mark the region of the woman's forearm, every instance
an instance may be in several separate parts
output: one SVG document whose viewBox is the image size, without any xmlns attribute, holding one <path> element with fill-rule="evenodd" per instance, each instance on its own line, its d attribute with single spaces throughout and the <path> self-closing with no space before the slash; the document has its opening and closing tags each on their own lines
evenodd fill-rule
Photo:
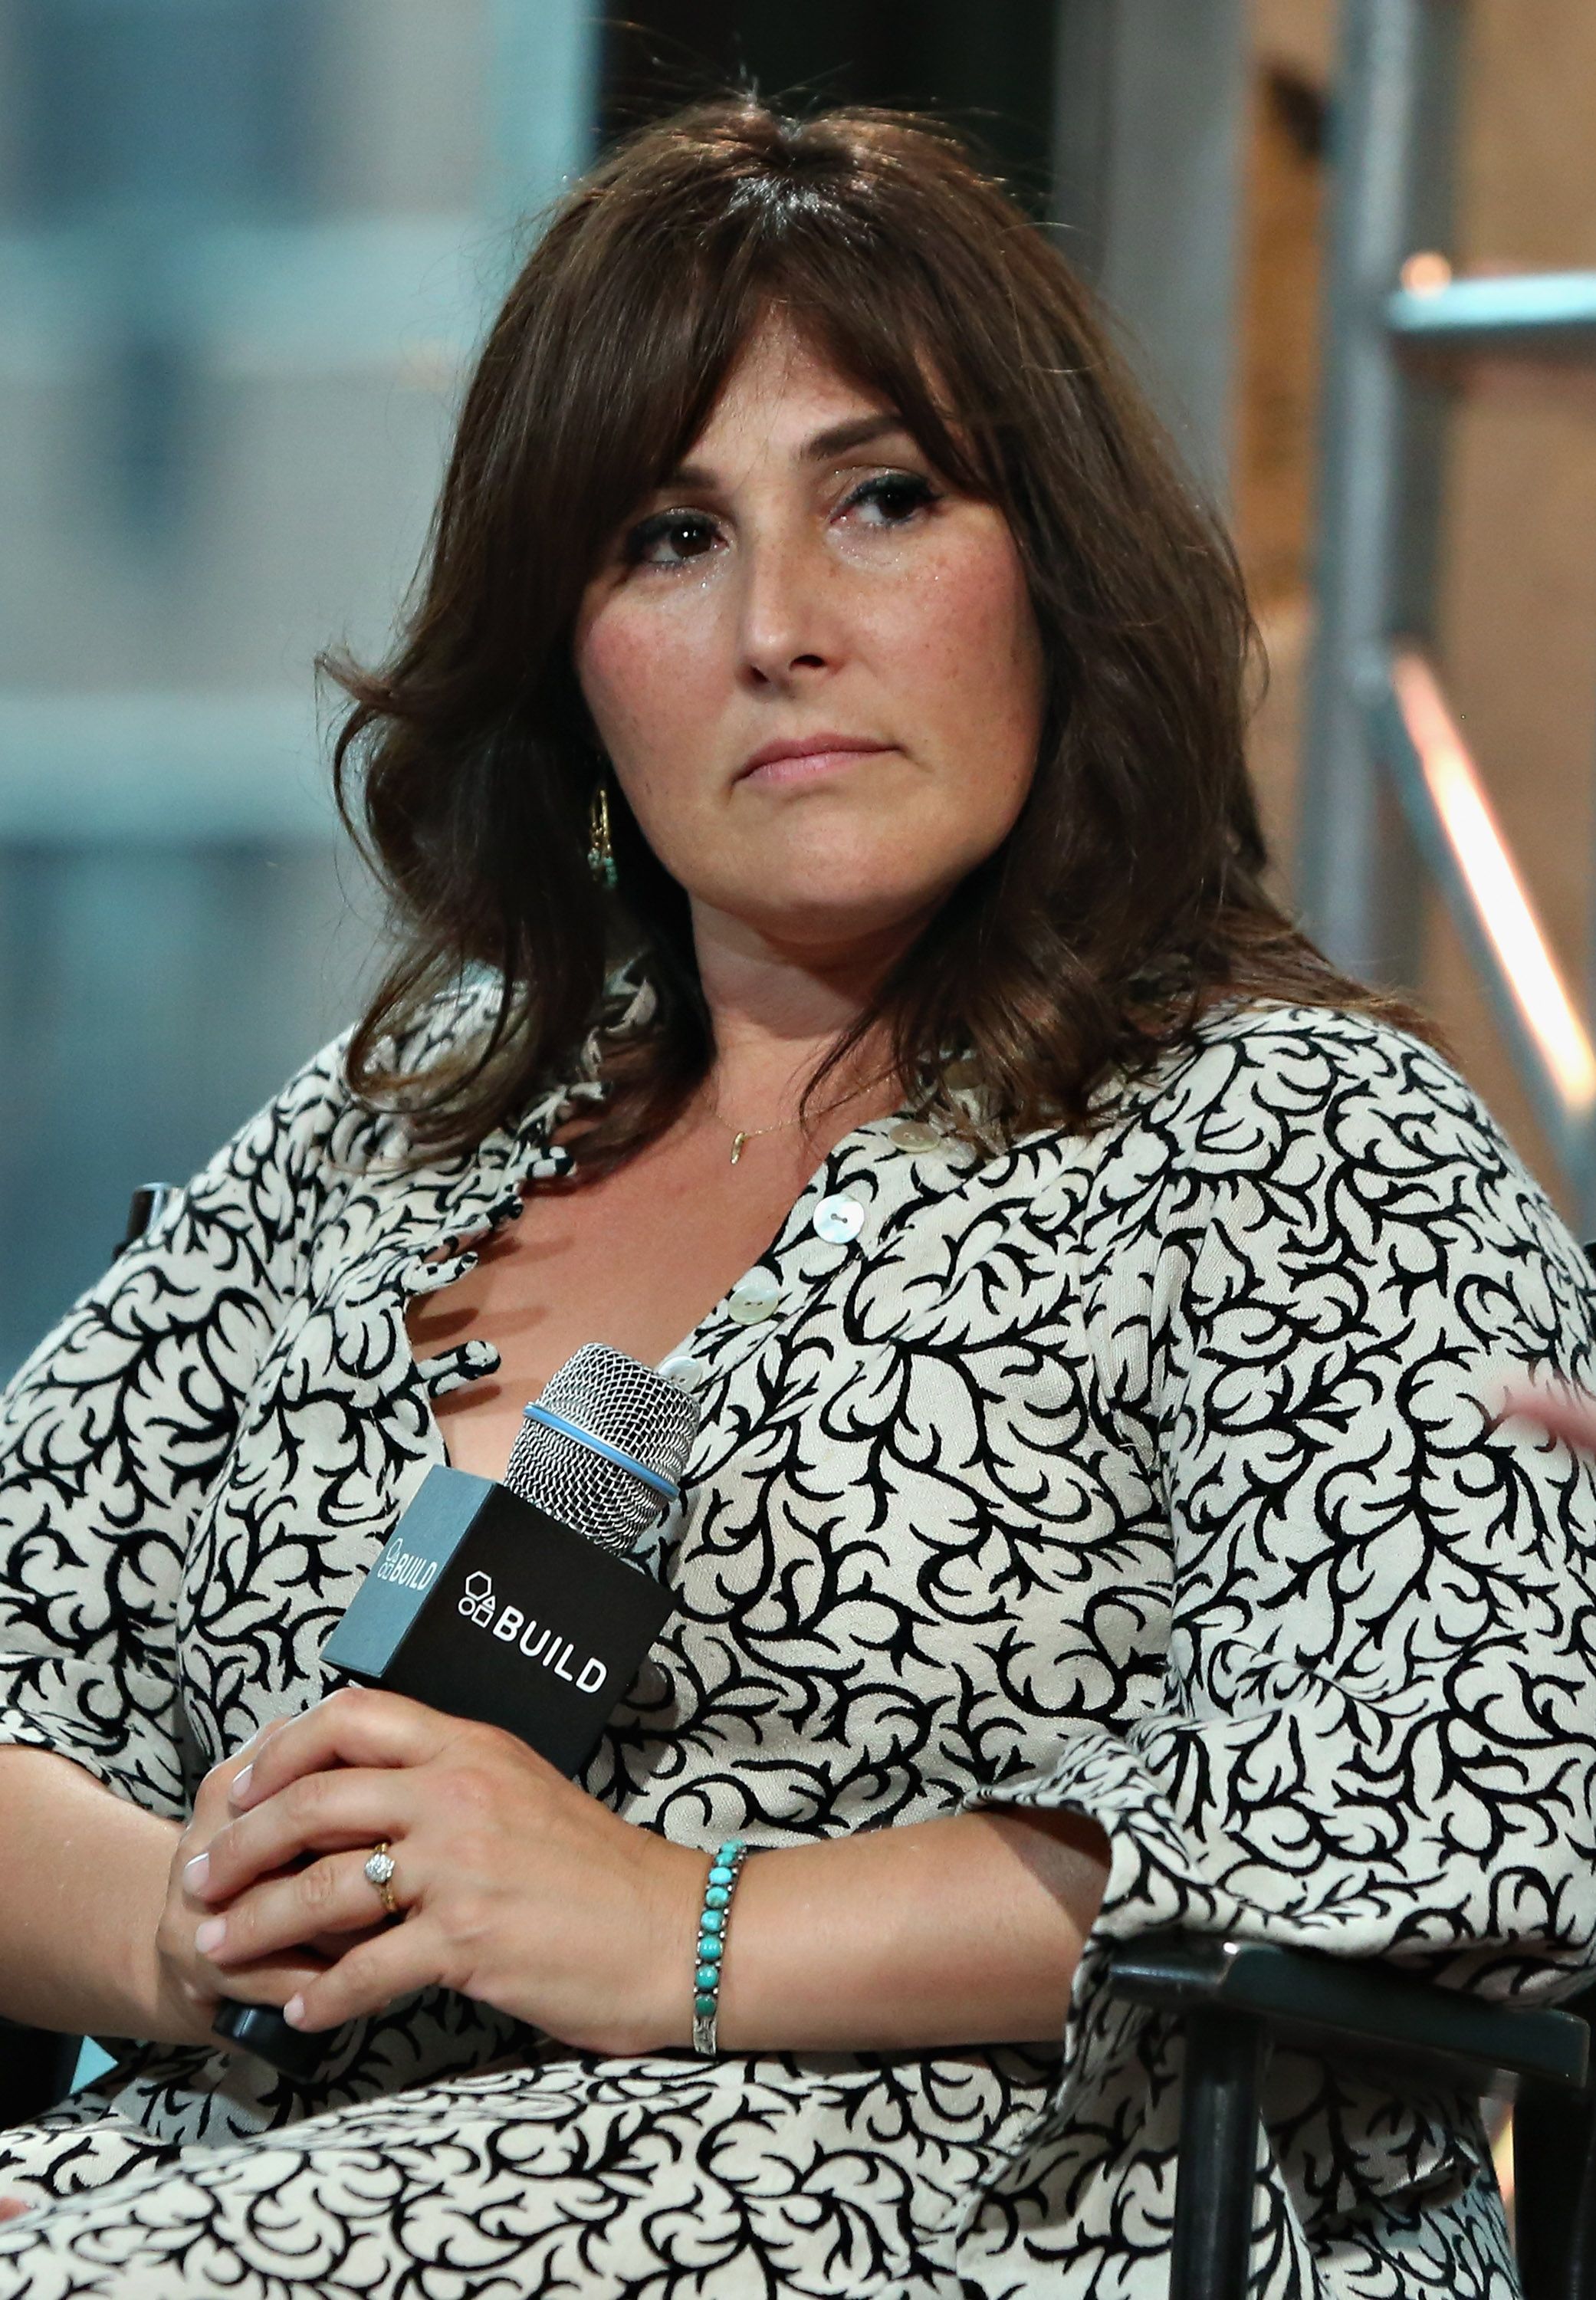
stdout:
<svg viewBox="0 0 1596 2300">
<path fill-rule="evenodd" d="M 623 2055 L 688 2043 L 705 1855 L 614 1812 L 511 1736 L 378 1689 L 348 1688 L 262 1733 L 226 1786 L 226 1821 L 214 1774 L 201 1785 L 197 1806 L 217 1801 L 202 1873 L 183 1888 L 211 1913 L 194 1938 L 224 1981 L 282 1956 L 293 1942 L 360 1936 L 279 2001 L 292 2025 L 330 2030 L 431 1984 L 455 1989 L 588 2050 Z M 719 2032 L 730 2050 L 919 2049 L 1058 2038 L 1107 1874 L 1107 1842 L 1094 1824 L 1074 1815 L 1006 1807 L 752 1854 L 729 1911 Z M 373 1924 L 379 1903 L 367 1860 L 373 1845 L 392 1846 L 388 1887 L 401 1923 Z"/>
<path fill-rule="evenodd" d="M 1076 1962 L 1100 1904 L 1107 1872 L 1107 1841 L 1096 1825 L 1076 1815 L 1002 1808 L 750 1856 L 734 1900 L 720 1994 L 719 2040 L 730 2050 L 912 2049 L 1058 2038 L 1062 2033 Z M 679 1987 L 685 2002 L 692 1978 L 685 1957 Z"/>
<path fill-rule="evenodd" d="M 0 1747 L 0 2015 L 63 2031 L 161 2038 L 163 2021 L 157 1984 L 156 1933 L 179 1826 L 114 1796 L 82 1768 L 64 1758 L 29 1747 Z"/>
</svg>

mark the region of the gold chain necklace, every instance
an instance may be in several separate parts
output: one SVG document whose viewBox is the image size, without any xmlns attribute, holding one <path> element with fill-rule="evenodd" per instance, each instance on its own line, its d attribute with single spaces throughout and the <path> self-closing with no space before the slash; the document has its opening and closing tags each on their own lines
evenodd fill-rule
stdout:
<svg viewBox="0 0 1596 2300">
<path fill-rule="evenodd" d="M 711 1106 L 711 1116 L 732 1138 L 729 1162 L 734 1166 L 739 1162 L 745 1142 L 789 1129 L 802 1122 L 805 1114 L 801 1112 L 790 1119 L 762 1128 L 734 1128 L 721 1114 L 718 1107 Z M 884 1071 L 810 1115 L 813 1118 L 824 1118 L 882 1082 L 890 1073 Z"/>
</svg>

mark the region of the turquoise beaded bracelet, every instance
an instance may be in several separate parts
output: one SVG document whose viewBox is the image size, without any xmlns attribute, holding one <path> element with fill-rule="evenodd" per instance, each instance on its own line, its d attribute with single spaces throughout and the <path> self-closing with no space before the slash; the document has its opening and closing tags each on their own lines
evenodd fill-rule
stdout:
<svg viewBox="0 0 1596 2300">
<path fill-rule="evenodd" d="M 695 1953 L 693 2037 L 694 2051 L 709 2057 L 718 2051 L 717 2025 L 719 1986 L 732 1897 L 748 1848 L 743 1840 L 733 1838 L 721 1843 L 713 1858 L 706 1879 Z"/>
</svg>

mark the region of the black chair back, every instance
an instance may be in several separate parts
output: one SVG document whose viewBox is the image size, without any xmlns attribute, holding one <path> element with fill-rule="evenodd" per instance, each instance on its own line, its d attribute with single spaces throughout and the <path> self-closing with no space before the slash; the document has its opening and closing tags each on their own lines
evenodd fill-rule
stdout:
<svg viewBox="0 0 1596 2300">
<path fill-rule="evenodd" d="M 1596 2009 L 1596 1989 L 1551 2010 L 1495 2004 L 1434 1986 L 1376 1962 L 1334 1959 L 1323 1954 L 1175 1931 L 1118 1943 L 1110 1958 L 1110 1988 L 1179 2021 L 1185 2050 L 1168 2300 L 1248 2300 L 1262 2078 L 1276 2041 L 1301 2045 L 1327 2057 L 1441 2075 L 1451 2086 L 1480 2093 L 1516 2093 L 1516 2239 L 1525 2300 L 1596 2300 L 1596 2115 L 1589 2014 Z"/>
</svg>

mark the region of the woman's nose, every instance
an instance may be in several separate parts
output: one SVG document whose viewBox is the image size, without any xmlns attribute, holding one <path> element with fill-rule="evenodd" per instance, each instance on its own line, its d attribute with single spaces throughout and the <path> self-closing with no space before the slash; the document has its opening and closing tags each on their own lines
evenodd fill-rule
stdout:
<svg viewBox="0 0 1596 2300">
<path fill-rule="evenodd" d="M 783 537 L 746 553 L 741 607 L 740 650 L 744 674 L 757 684 L 783 685 L 809 678 L 840 661 L 842 643 L 840 603 L 822 555 L 796 539 Z"/>
</svg>

